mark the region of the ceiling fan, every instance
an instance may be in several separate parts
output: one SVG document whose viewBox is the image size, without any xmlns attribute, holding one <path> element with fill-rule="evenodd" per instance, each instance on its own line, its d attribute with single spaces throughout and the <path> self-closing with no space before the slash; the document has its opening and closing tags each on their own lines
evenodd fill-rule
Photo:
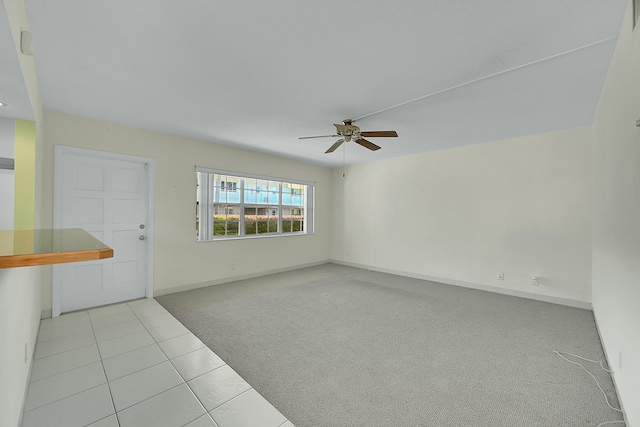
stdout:
<svg viewBox="0 0 640 427">
<path fill-rule="evenodd" d="M 366 137 L 398 137 L 397 133 L 394 131 L 361 131 L 359 127 L 353 124 L 355 120 L 349 119 L 345 119 L 342 124 L 334 124 L 337 133 L 334 135 L 327 135 L 317 136 L 301 137 L 298 139 L 306 139 L 332 137 L 342 137 L 332 145 L 325 153 L 332 153 L 345 142 L 353 141 L 360 145 L 373 151 L 379 150 L 381 147 L 363 138 Z"/>
</svg>

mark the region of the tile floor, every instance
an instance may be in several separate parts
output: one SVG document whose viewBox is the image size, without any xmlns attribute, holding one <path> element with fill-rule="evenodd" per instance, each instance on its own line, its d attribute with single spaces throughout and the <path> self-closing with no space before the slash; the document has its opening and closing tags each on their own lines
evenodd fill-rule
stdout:
<svg viewBox="0 0 640 427">
<path fill-rule="evenodd" d="M 23 415 L 23 427 L 87 426 L 98 427 L 180 427 L 238 427 L 242 426 L 277 427 L 294 427 L 289 421 L 212 351 L 153 299 L 144 299 L 42 320 Z"/>
</svg>

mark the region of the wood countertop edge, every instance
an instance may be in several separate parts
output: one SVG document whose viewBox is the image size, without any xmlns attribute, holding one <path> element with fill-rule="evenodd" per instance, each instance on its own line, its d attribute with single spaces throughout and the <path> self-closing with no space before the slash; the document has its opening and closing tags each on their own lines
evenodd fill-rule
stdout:
<svg viewBox="0 0 640 427">
<path fill-rule="evenodd" d="M 75 262 L 98 260 L 113 257 L 114 255 L 113 249 L 107 247 L 100 249 L 83 250 L 77 251 L 59 252 L 32 254 L 0 256 L 0 269 L 5 268 L 46 265 Z"/>
</svg>

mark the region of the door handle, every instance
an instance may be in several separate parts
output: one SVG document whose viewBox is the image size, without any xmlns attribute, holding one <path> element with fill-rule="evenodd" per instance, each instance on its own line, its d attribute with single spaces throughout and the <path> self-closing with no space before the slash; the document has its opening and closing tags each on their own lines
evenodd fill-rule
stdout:
<svg viewBox="0 0 640 427">
<path fill-rule="evenodd" d="M 143 235 L 140 235 L 139 238 L 139 240 L 143 241 L 144 240 L 147 238 Z"/>
</svg>

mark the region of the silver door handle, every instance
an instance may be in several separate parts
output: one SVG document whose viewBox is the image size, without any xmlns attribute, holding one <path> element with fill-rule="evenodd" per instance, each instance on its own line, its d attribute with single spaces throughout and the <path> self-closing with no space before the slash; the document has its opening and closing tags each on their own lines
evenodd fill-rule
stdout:
<svg viewBox="0 0 640 427">
<path fill-rule="evenodd" d="M 144 240 L 147 238 L 143 235 L 140 235 L 139 238 L 139 240 L 143 241 Z"/>
</svg>

